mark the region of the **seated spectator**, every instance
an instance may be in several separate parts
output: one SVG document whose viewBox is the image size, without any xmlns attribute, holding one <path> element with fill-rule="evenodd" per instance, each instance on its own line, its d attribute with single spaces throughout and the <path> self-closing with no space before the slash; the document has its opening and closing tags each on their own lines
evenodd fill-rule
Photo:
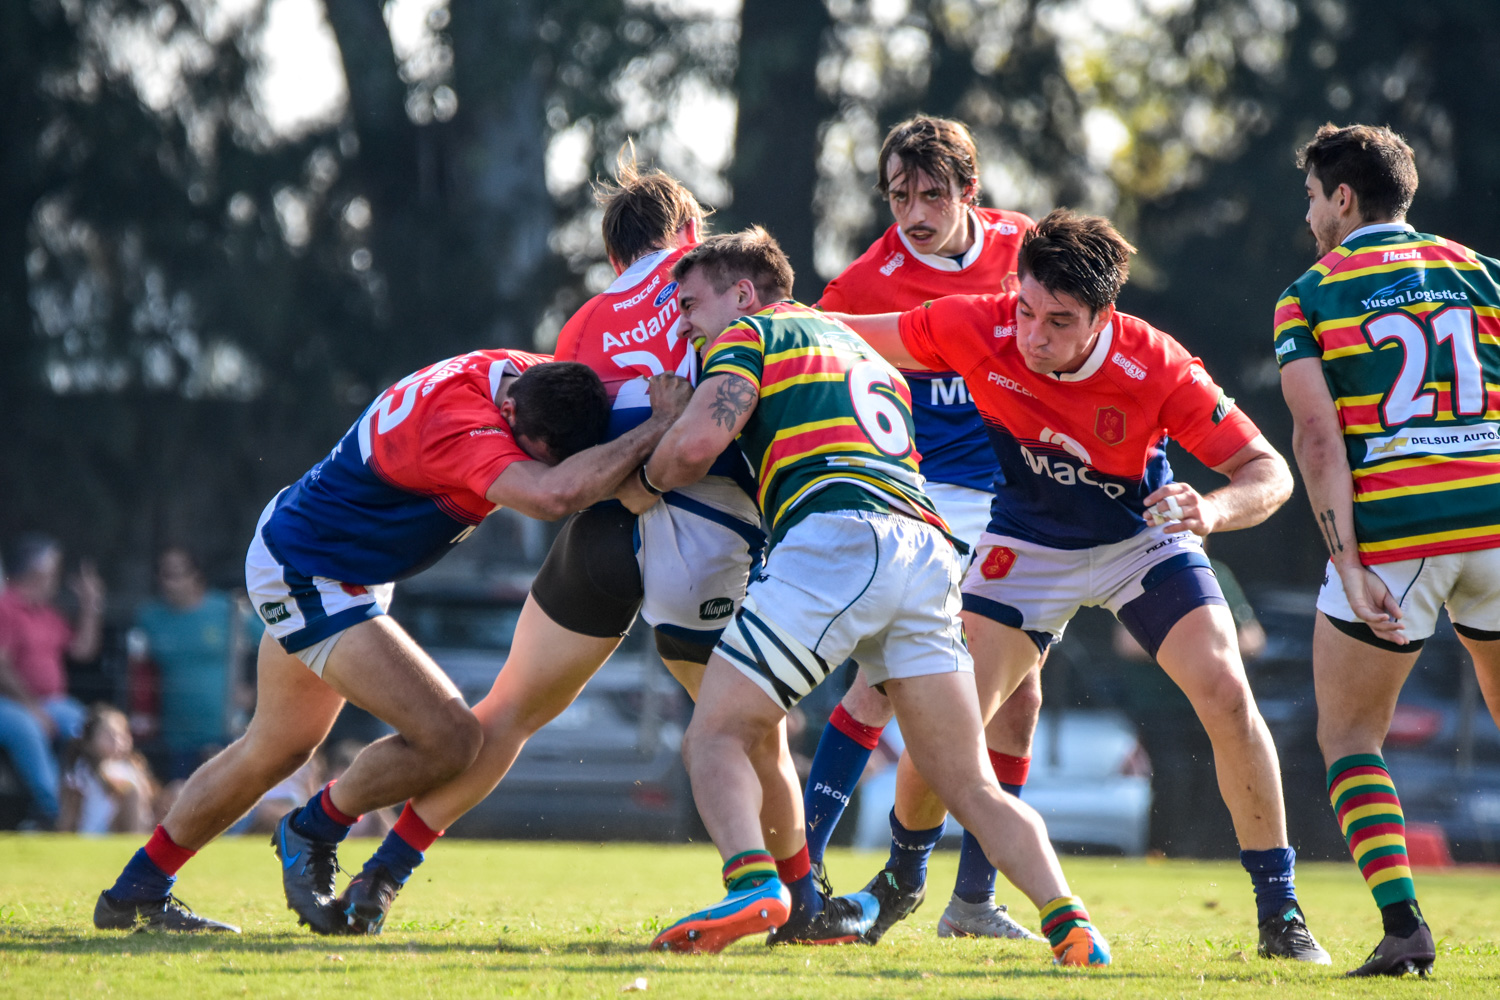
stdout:
<svg viewBox="0 0 1500 1000">
<path fill-rule="evenodd" d="M 127 717 L 116 708 L 96 704 L 87 716 L 81 737 L 76 745 L 75 758 L 64 776 L 58 830 L 85 834 L 126 833 L 149 833 L 157 822 L 157 786 L 143 757 L 135 751 Z"/>
<path fill-rule="evenodd" d="M 87 712 L 82 705 L 68 696 L 65 658 L 81 663 L 93 660 L 99 654 L 104 600 L 103 584 L 93 566 L 85 561 L 70 584 L 78 602 L 78 619 L 72 627 L 54 605 L 62 579 L 62 551 L 57 543 L 44 535 L 23 535 L 14 546 L 6 589 L 0 595 L 0 741 L 32 797 L 32 820 L 38 826 L 50 826 L 57 814 L 57 764 L 48 742 L 73 740 L 80 734 Z"/>
<path fill-rule="evenodd" d="M 155 700 L 155 719 L 135 727 L 138 734 L 158 736 L 168 751 L 167 779 L 186 778 L 203 760 L 236 738 L 252 694 L 240 678 L 240 662 L 247 650 L 254 651 L 264 627 L 257 617 L 224 592 L 209 589 L 194 556 L 182 546 L 168 546 L 158 556 L 157 579 L 161 599 L 145 602 L 136 614 L 136 630 L 130 642 L 133 682 L 144 682 L 143 657 L 154 667 L 154 699 L 145 699 L 133 691 L 133 710 Z"/>
</svg>

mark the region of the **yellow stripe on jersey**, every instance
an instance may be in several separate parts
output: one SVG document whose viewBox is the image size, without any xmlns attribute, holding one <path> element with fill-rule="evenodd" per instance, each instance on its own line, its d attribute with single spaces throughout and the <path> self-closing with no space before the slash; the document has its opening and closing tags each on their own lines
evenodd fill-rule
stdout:
<svg viewBox="0 0 1500 1000">
<path fill-rule="evenodd" d="M 847 377 L 847 373 L 842 371 L 822 373 L 809 373 L 780 379 L 763 387 L 760 396 L 764 398 L 797 385 L 818 382 L 835 382 L 842 381 Z"/>
<path fill-rule="evenodd" d="M 1374 501 L 1395 497 L 1445 492 L 1461 488 L 1494 485 L 1500 482 L 1500 472 L 1491 474 L 1448 480 L 1439 482 L 1375 490 L 1362 493 L 1356 492 L 1353 498 L 1355 503 Z"/>
<path fill-rule="evenodd" d="M 1500 524 L 1487 525 L 1443 532 L 1438 532 L 1405 536 L 1401 538 L 1359 544 L 1360 551 L 1376 553 L 1385 551 L 1458 540 L 1500 534 Z"/>
</svg>

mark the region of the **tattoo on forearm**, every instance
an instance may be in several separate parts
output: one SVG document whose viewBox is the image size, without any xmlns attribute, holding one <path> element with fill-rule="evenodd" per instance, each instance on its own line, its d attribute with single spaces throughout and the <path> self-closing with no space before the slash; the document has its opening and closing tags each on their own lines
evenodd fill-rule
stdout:
<svg viewBox="0 0 1500 1000">
<path fill-rule="evenodd" d="M 753 385 L 745 379 L 729 376 L 720 379 L 716 396 L 712 403 L 711 415 L 715 422 L 726 430 L 733 430 L 740 417 L 746 413 L 754 403 L 758 395 Z"/>
<path fill-rule="evenodd" d="M 1337 529 L 1334 511 L 1330 509 L 1318 514 L 1319 524 L 1325 538 L 1325 542 L 1331 555 L 1336 555 L 1345 550 Z"/>
</svg>

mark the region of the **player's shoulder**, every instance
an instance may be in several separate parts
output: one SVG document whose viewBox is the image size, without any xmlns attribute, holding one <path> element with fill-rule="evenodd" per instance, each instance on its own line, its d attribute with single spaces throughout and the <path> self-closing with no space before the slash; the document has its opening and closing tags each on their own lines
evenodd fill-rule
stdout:
<svg viewBox="0 0 1500 1000">
<path fill-rule="evenodd" d="M 974 210 L 987 230 L 1005 236 L 1017 236 L 1035 227 L 1035 220 L 1021 212 L 996 208 L 978 207 Z"/>
<path fill-rule="evenodd" d="M 1129 388 L 1169 392 L 1186 377 L 1192 378 L 1194 366 L 1201 372 L 1202 365 L 1175 337 L 1137 316 L 1116 311 L 1113 321 L 1114 334 L 1105 366 L 1113 379 Z"/>
<path fill-rule="evenodd" d="M 828 283 L 818 304 L 822 308 L 837 311 L 851 299 L 859 297 L 868 290 L 870 285 L 879 278 L 889 278 L 894 270 L 906 261 L 907 252 L 899 237 L 898 226 L 892 225 L 863 252 Z"/>
</svg>

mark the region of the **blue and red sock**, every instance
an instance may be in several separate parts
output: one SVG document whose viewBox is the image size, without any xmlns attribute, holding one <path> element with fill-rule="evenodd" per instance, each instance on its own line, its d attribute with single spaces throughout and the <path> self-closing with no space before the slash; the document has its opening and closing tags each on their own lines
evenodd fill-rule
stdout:
<svg viewBox="0 0 1500 1000">
<path fill-rule="evenodd" d="M 889 818 L 892 834 L 891 850 L 886 867 L 894 872 L 902 889 L 910 891 L 925 883 L 928 860 L 932 851 L 940 841 L 946 825 L 946 820 L 933 828 L 914 831 L 905 828 L 897 818 L 893 807 Z"/>
<path fill-rule="evenodd" d="M 332 843 L 342 842 L 347 836 L 351 827 L 361 818 L 345 814 L 333 804 L 330 793 L 335 782 L 331 781 L 311 797 L 308 802 L 293 814 L 290 820 L 291 827 L 298 834 L 309 839 Z"/>
<path fill-rule="evenodd" d="M 792 898 L 791 914 L 799 919 L 815 917 L 823 908 L 823 902 L 816 880 L 811 877 L 811 866 L 808 848 L 805 844 L 800 851 L 787 859 L 778 859 L 775 863 L 779 879 L 787 886 Z"/>
<path fill-rule="evenodd" d="M 1251 876 L 1257 904 L 1258 921 L 1263 922 L 1282 913 L 1287 904 L 1295 903 L 1297 898 L 1294 883 L 1295 851 L 1290 847 L 1261 850 L 1243 850 L 1240 855 L 1242 865 Z"/>
<path fill-rule="evenodd" d="M 380 845 L 363 867 L 366 872 L 383 865 L 402 885 L 408 880 L 416 867 L 425 859 L 425 852 L 446 831 L 433 831 L 418 815 L 409 801 L 403 809 L 399 817 Z"/>
<path fill-rule="evenodd" d="M 196 852 L 182 847 L 174 842 L 162 826 L 158 825 L 147 843 L 133 855 L 107 894 L 117 902 L 144 902 L 164 899 L 170 894 L 177 872 Z"/>
<path fill-rule="evenodd" d="M 993 899 L 997 872 L 986 856 L 978 840 L 966 829 L 962 839 L 954 893 L 961 901 L 975 904 Z M 1011 795 L 1019 798 L 1029 773 L 1030 758 L 1005 754 L 990 749 L 989 758 L 1001 787 Z"/>
<path fill-rule="evenodd" d="M 867 726 L 857 721 L 840 705 L 834 709 L 820 739 L 805 786 L 805 811 L 808 848 L 812 862 L 821 863 L 829 841 L 878 742 L 884 727 Z"/>
</svg>

